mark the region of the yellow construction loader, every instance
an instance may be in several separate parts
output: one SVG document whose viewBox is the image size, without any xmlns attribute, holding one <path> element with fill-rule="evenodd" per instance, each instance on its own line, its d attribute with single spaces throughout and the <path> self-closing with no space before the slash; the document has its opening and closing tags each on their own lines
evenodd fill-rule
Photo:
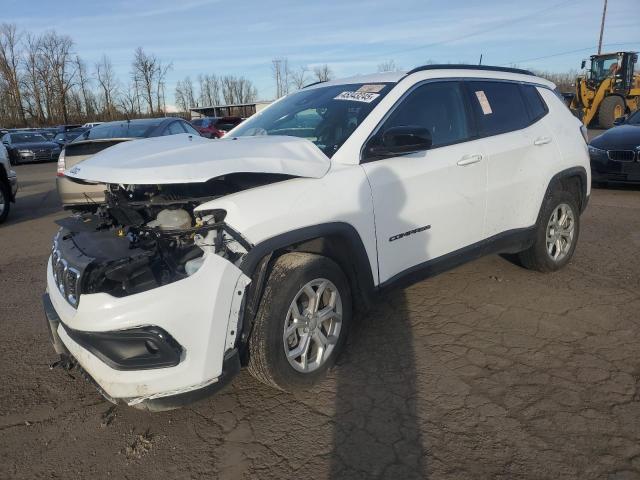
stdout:
<svg viewBox="0 0 640 480">
<path fill-rule="evenodd" d="M 608 54 L 594 55 L 590 57 L 591 63 L 585 75 L 581 76 L 576 79 L 575 95 L 571 102 L 570 107 L 586 126 L 598 124 L 602 128 L 609 128 L 613 126 L 616 119 L 634 111 L 640 108 L 640 74 L 634 74 L 634 68 L 639 56 L 634 52 L 618 52 Z M 586 61 L 582 61 L 582 70 L 586 65 Z"/>
</svg>

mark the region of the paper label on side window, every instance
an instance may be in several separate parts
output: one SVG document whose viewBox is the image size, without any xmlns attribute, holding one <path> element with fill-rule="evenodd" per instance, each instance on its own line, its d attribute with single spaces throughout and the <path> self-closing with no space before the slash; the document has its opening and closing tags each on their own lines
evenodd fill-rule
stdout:
<svg viewBox="0 0 640 480">
<path fill-rule="evenodd" d="M 367 85 L 363 85 L 356 91 L 358 92 L 373 93 L 378 93 L 386 86 L 383 84 L 365 84 Z"/>
<path fill-rule="evenodd" d="M 475 93 L 481 107 L 482 111 L 484 115 L 492 114 L 492 110 L 489 102 L 484 92 L 485 91 L 476 91 Z"/>
<path fill-rule="evenodd" d="M 341 93 L 334 98 L 336 100 L 342 100 L 355 101 L 360 102 L 369 103 L 376 99 L 380 95 L 377 93 L 372 93 L 353 91 L 346 91 Z"/>
</svg>

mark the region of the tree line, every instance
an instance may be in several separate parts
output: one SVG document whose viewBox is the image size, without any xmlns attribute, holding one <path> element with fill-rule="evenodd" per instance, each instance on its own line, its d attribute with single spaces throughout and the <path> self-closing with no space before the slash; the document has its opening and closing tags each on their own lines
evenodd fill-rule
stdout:
<svg viewBox="0 0 640 480">
<path fill-rule="evenodd" d="M 165 61 L 139 47 L 134 52 L 128 77 L 123 79 L 117 77 L 109 56 L 103 55 L 94 65 L 89 65 L 77 54 L 71 37 L 50 31 L 38 35 L 19 30 L 15 24 L 3 23 L 0 27 L 0 127 L 42 126 L 162 115 L 166 114 L 166 76 L 173 67 L 171 62 Z M 194 81 L 189 77 L 177 82 L 174 94 L 176 108 L 186 116 L 190 107 L 250 103 L 257 99 L 257 90 L 252 81 L 242 76 L 206 74 L 200 74 Z M 276 57 L 271 61 L 271 71 L 275 86 L 276 99 L 310 83 L 333 79 L 333 72 L 327 64 L 310 67 L 306 65 L 292 66 L 286 57 Z M 564 73 L 535 72 L 539 75 L 556 83 L 561 91 L 572 91 L 577 71 Z M 392 59 L 378 65 L 378 72 L 400 70 Z"/>
<path fill-rule="evenodd" d="M 1 23 L 0 28 L 0 126 L 5 128 L 32 126 L 41 126 L 155 116 L 163 116 L 166 111 L 166 78 L 173 65 L 139 47 L 135 50 L 128 78 L 118 78 L 109 57 L 105 54 L 94 65 L 89 65 L 77 54 L 72 37 L 51 31 L 38 35 L 19 30 L 15 24 Z M 247 103 L 255 100 L 258 92 L 252 82 L 242 77 L 227 75 L 220 77 L 213 75 L 200 75 L 199 80 L 202 87 L 200 95 L 215 105 L 221 98 L 227 103 Z M 189 97 L 183 82 L 179 82 L 175 94 L 179 109 L 186 114 L 188 108 L 198 103 L 193 101 L 193 91 Z"/>
</svg>

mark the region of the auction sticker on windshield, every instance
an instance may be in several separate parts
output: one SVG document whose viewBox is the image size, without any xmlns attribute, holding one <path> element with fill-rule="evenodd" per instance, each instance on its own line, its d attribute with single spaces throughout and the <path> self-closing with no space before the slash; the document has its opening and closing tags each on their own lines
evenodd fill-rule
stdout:
<svg viewBox="0 0 640 480">
<path fill-rule="evenodd" d="M 341 100 L 356 101 L 360 102 L 369 103 L 376 99 L 379 95 L 378 93 L 374 93 L 353 91 L 346 91 L 341 93 L 334 98 L 336 100 Z"/>
</svg>

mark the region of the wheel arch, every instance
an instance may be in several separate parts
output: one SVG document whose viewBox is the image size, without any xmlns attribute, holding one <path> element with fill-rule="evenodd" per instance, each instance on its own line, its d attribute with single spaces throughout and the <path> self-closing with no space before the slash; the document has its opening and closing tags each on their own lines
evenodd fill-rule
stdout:
<svg viewBox="0 0 640 480">
<path fill-rule="evenodd" d="M 555 190 L 560 189 L 568 191 L 574 194 L 581 214 L 584 211 L 588 202 L 588 177 L 585 167 L 573 167 L 557 173 L 551 179 L 547 187 L 545 194 L 544 199 L 548 198 Z"/>
<path fill-rule="evenodd" d="M 353 305 L 362 304 L 366 307 L 371 303 L 375 290 L 374 278 L 370 261 L 360 235 L 352 225 L 344 222 L 330 222 L 296 229 L 270 238 L 253 246 L 243 259 L 240 265 L 242 272 L 252 280 L 247 289 L 242 316 L 240 342 L 245 344 L 249 338 L 254 319 L 258 309 L 266 280 L 275 259 L 288 252 L 302 252 L 323 255 L 334 261 L 343 271 L 349 282 L 354 299 Z"/>
<path fill-rule="evenodd" d="M 11 202 L 15 201 L 15 200 L 11 191 L 11 189 L 8 177 L 8 173 L 5 168 L 5 167 L 1 162 L 0 165 L 0 184 L 5 185 L 3 186 L 7 189 Z"/>
</svg>

